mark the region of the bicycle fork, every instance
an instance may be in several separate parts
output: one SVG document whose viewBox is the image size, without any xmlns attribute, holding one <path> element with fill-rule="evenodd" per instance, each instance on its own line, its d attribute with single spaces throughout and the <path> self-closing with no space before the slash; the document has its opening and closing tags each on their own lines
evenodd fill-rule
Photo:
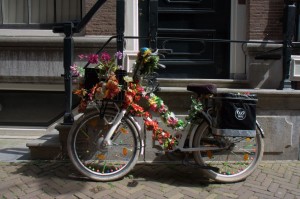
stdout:
<svg viewBox="0 0 300 199">
<path fill-rule="evenodd" d="M 111 124 L 112 125 L 108 132 L 107 133 L 102 143 L 107 146 L 112 144 L 111 142 L 111 138 L 116 130 L 117 129 L 126 113 L 126 109 L 124 109 L 120 110 L 118 106 L 114 103 L 113 104 L 115 107 L 116 111 L 116 115 L 113 119 L 112 121 L 108 121 L 106 117 L 105 118 L 105 113 L 108 103 L 109 102 L 103 102 L 101 105 L 101 107 L 97 108 L 99 112 L 99 117 L 104 120 L 107 124 Z"/>
</svg>

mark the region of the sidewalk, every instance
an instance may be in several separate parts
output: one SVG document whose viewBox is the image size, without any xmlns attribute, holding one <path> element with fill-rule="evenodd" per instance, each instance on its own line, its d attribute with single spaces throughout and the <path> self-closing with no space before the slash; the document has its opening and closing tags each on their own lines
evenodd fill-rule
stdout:
<svg viewBox="0 0 300 199">
<path fill-rule="evenodd" d="M 206 198 L 210 199 L 219 198 L 253 198 L 288 198 L 286 199 L 300 198 L 300 161 L 263 161 L 256 171 L 243 182 L 228 184 L 223 184 L 212 182 L 202 176 L 201 171 L 192 168 L 179 165 L 137 165 L 132 172 L 123 179 L 118 181 L 104 183 L 94 182 L 79 176 L 68 161 L 30 161 L 28 151 L 25 146 L 28 140 L 13 138 L 1 138 L 0 139 L 1 148 L 0 153 L 0 198 L 39 198 L 43 199 L 52 198 L 83 198 L 128 198 L 132 199 L 139 198 L 143 199 L 146 198 L 164 199 L 169 198 L 175 199 L 180 198 Z"/>
</svg>

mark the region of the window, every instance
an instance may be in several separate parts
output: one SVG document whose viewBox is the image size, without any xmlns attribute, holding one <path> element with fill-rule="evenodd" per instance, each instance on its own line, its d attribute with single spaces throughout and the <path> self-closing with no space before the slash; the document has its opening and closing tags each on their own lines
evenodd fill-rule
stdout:
<svg viewBox="0 0 300 199">
<path fill-rule="evenodd" d="M 82 0 L 0 0 L 0 26 L 3 28 L 35 28 L 48 29 L 52 27 L 52 24 L 57 23 L 73 20 L 80 20 L 82 16 Z"/>
</svg>

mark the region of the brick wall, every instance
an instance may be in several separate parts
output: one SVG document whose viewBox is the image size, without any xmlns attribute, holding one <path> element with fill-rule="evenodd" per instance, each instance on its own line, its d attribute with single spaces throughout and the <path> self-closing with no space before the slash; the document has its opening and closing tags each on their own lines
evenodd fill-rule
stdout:
<svg viewBox="0 0 300 199">
<path fill-rule="evenodd" d="M 88 24 L 86 27 L 86 35 L 115 35 L 116 33 L 116 0 L 107 0 L 104 5 L 100 8 L 92 19 Z M 96 0 L 87 0 L 85 4 L 85 9 L 87 13 L 91 7 L 95 4 Z"/>
<path fill-rule="evenodd" d="M 248 38 L 252 40 L 282 40 L 282 22 L 284 6 L 284 0 L 247 0 L 248 7 L 249 21 L 248 28 L 249 26 Z"/>
</svg>

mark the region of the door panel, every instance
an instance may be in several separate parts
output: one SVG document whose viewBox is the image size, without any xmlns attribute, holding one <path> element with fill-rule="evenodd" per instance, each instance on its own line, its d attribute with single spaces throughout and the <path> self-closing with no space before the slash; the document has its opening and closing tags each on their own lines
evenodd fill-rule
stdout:
<svg viewBox="0 0 300 199">
<path fill-rule="evenodd" d="M 229 78 L 229 44 L 221 42 L 212 42 L 213 39 L 224 39 L 228 40 L 230 37 L 230 0 L 189 0 L 185 1 L 181 0 L 158 0 L 157 14 L 158 18 L 157 31 L 157 48 L 173 49 L 173 53 L 167 55 L 161 62 L 167 66 L 167 69 L 161 71 L 161 77 L 176 78 Z M 140 27 L 141 29 L 140 34 L 145 37 L 151 30 L 154 26 L 149 26 L 150 17 L 153 11 L 143 4 L 140 4 L 141 11 L 144 15 L 140 19 Z M 144 41 L 140 41 L 141 47 L 148 44 Z"/>
</svg>

